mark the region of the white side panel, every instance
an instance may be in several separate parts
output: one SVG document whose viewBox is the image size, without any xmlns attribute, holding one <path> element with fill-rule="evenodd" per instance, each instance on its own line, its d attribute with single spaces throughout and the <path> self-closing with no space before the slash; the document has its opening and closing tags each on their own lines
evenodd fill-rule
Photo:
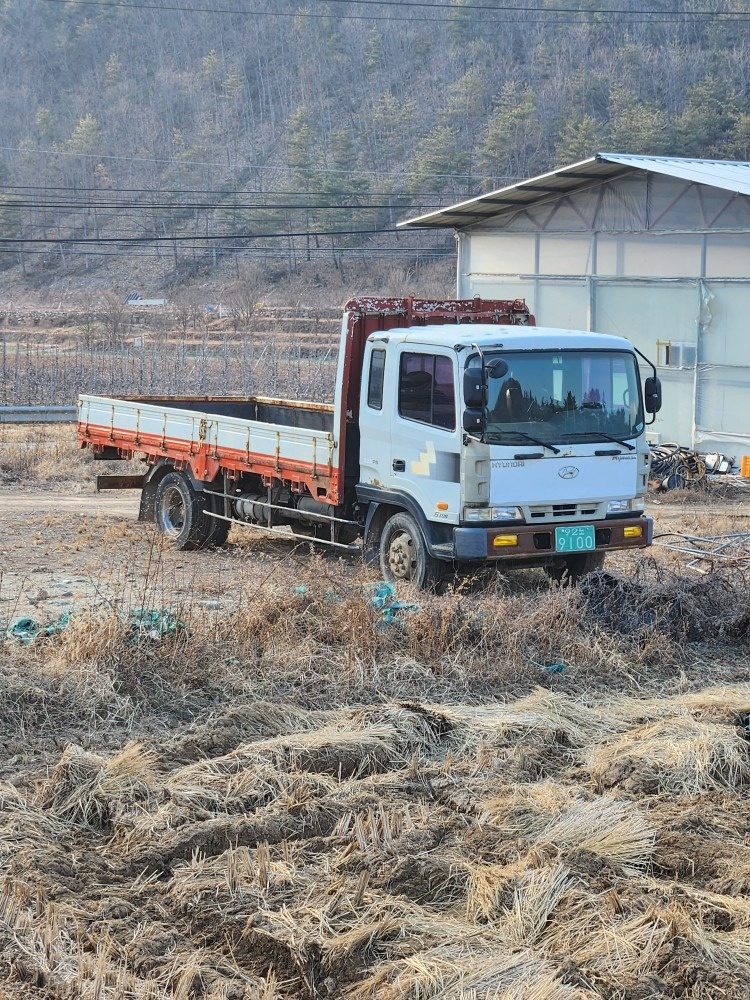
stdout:
<svg viewBox="0 0 750 1000">
<path fill-rule="evenodd" d="M 467 275 L 464 280 L 465 297 L 470 298 L 476 295 L 486 298 L 512 299 L 517 297 L 524 298 L 527 302 L 533 314 L 535 310 L 535 298 L 536 282 L 532 280 L 527 280 L 511 277 L 498 276 L 494 277 Z"/>
<path fill-rule="evenodd" d="M 589 314 L 589 286 L 587 280 L 573 281 L 555 280 L 540 278 L 529 302 L 530 307 L 535 316 L 537 325 L 576 330 L 588 330 Z"/>
<path fill-rule="evenodd" d="M 651 360 L 657 362 L 657 341 L 696 343 L 700 308 L 700 296 L 697 282 L 672 282 L 660 284 L 640 283 L 608 283 L 599 281 L 595 286 L 593 326 L 596 330 L 626 337 Z M 662 435 L 662 441 L 674 441 L 686 446 L 692 445 L 694 414 L 694 370 L 659 367 L 659 375 L 663 383 L 663 407 L 650 429 Z M 643 375 L 651 374 L 646 365 L 641 364 Z"/>
<path fill-rule="evenodd" d="M 672 278 L 697 277 L 701 274 L 701 235 L 677 235 L 625 234 L 609 235 L 603 234 L 598 237 L 596 273 L 600 275 L 622 277 Z"/>
<path fill-rule="evenodd" d="M 209 419 L 207 414 L 192 411 L 164 408 L 154 405 L 81 394 L 79 398 L 79 422 L 110 429 L 114 432 L 123 431 L 132 434 L 154 435 L 164 439 L 171 439 L 198 446 L 208 434 Z"/>
<path fill-rule="evenodd" d="M 655 360 L 657 341 L 668 341 L 696 343 L 700 304 L 698 282 L 638 283 L 597 281 L 595 288 L 593 326 L 598 332 L 614 334 L 628 338 L 637 347 Z"/>
<path fill-rule="evenodd" d="M 506 235 L 502 233 L 482 234 L 467 234 L 467 251 L 465 263 L 466 271 L 474 275 L 513 275 L 533 273 L 535 269 L 535 236 Z"/>
<path fill-rule="evenodd" d="M 750 271 L 750 234 L 717 234 L 711 233 L 706 238 L 706 277 L 711 278 L 748 278 Z"/>
<path fill-rule="evenodd" d="M 750 453 L 750 407 L 749 403 L 750 367 L 721 367 L 699 366 L 696 399 L 696 446 L 702 451 L 717 450 L 737 456 Z"/>
<path fill-rule="evenodd" d="M 657 371 L 662 382 L 663 398 L 663 406 L 653 425 L 647 426 L 646 430 L 661 434 L 661 442 L 676 442 L 683 446 L 690 447 L 692 443 L 694 416 L 695 377 L 693 369 L 671 369 L 660 367 Z M 643 363 L 641 367 L 643 377 L 652 373 Z"/>
<path fill-rule="evenodd" d="M 150 435 L 185 444 L 187 451 L 192 444 L 194 451 L 205 442 L 218 447 L 265 457 L 309 464 L 322 469 L 330 464 L 334 453 L 332 436 L 324 431 L 290 427 L 190 411 L 160 407 L 155 405 L 85 395 L 80 397 L 79 422 L 140 435 Z"/>
<path fill-rule="evenodd" d="M 713 281 L 705 283 L 706 294 L 702 319 L 702 334 L 699 360 L 704 363 L 745 367 L 750 367 L 750 337 L 748 333 L 748 319 L 750 315 L 750 282 L 724 283 Z"/>
<path fill-rule="evenodd" d="M 539 273 L 543 275 L 586 275 L 591 273 L 592 261 L 592 237 L 588 235 L 580 236 L 542 233 L 539 238 Z"/>
</svg>

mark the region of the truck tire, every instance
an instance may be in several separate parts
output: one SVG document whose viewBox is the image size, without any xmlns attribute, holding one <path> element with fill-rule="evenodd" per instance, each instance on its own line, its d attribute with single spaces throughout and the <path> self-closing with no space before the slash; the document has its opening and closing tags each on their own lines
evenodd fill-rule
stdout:
<svg viewBox="0 0 750 1000">
<path fill-rule="evenodd" d="M 423 534 L 416 520 L 408 513 L 400 512 L 393 515 L 386 521 L 380 537 L 379 550 L 381 572 L 386 580 L 393 583 L 409 582 L 420 588 L 428 588 L 436 586 L 441 580 L 443 567 L 439 561 L 430 556 Z"/>
<path fill-rule="evenodd" d="M 544 567 L 545 572 L 550 579 L 561 584 L 575 586 L 581 578 L 603 567 L 605 558 L 605 552 L 590 552 L 569 555 L 552 564 Z"/>
<path fill-rule="evenodd" d="M 204 513 L 208 502 L 204 493 L 195 490 L 188 478 L 179 472 L 171 472 L 166 474 L 158 484 L 155 497 L 155 518 L 157 529 L 162 536 L 180 550 L 193 550 L 202 548 L 209 544 L 214 528 L 214 520 Z"/>
</svg>

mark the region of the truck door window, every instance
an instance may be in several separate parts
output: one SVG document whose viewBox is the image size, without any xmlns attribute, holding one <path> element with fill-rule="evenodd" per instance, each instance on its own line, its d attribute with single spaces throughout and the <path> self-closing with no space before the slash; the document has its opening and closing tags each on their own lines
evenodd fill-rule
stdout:
<svg viewBox="0 0 750 1000">
<path fill-rule="evenodd" d="M 453 360 L 445 356 L 411 353 L 405 353 L 401 355 L 400 365 L 398 406 L 399 414 L 405 418 L 452 430 L 456 428 Z"/>
<path fill-rule="evenodd" d="M 372 408 L 380 410 L 382 408 L 385 362 L 386 350 L 373 350 L 371 355 L 368 384 L 368 388 L 367 405 Z"/>
</svg>

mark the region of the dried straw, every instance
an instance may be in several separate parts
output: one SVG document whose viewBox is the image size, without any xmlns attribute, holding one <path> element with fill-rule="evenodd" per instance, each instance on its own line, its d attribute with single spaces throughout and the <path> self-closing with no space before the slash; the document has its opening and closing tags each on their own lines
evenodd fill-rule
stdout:
<svg viewBox="0 0 750 1000">
<path fill-rule="evenodd" d="M 537 845 L 550 844 L 567 848 L 586 850 L 605 858 L 620 866 L 625 874 L 632 875 L 642 873 L 650 863 L 654 848 L 655 830 L 634 805 L 605 797 L 589 802 L 579 802 L 541 832 L 537 840 Z"/>
<path fill-rule="evenodd" d="M 58 818 L 96 828 L 106 825 L 114 814 L 127 801 L 146 796 L 151 788 L 155 755 L 134 742 L 112 758 L 104 758 L 73 744 L 68 746 L 47 781 L 40 790 L 39 803 L 41 807 L 50 811 Z"/>
<path fill-rule="evenodd" d="M 750 780 L 750 760 L 747 743 L 736 727 L 712 722 L 702 722 L 684 714 L 631 729 L 613 742 L 592 749 L 587 757 L 589 771 L 600 787 L 616 784 L 625 778 L 645 789 L 682 796 L 695 796 L 714 789 L 736 788 Z"/>
</svg>

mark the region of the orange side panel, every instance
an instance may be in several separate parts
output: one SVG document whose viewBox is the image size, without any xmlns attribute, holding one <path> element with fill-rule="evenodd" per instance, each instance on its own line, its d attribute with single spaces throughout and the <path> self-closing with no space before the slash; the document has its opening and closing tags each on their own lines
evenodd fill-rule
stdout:
<svg viewBox="0 0 750 1000">
<path fill-rule="evenodd" d="M 221 470 L 233 474 L 251 473 L 269 480 L 277 480 L 295 488 L 306 487 L 314 498 L 338 506 L 341 492 L 339 470 L 329 464 L 319 465 L 223 447 L 213 449 L 206 443 L 198 443 L 140 432 L 114 431 L 109 427 L 78 424 L 79 441 L 82 447 L 99 445 L 117 448 L 129 452 L 137 451 L 155 459 L 168 458 L 178 463 L 189 464 L 194 478 L 210 483 Z"/>
</svg>

